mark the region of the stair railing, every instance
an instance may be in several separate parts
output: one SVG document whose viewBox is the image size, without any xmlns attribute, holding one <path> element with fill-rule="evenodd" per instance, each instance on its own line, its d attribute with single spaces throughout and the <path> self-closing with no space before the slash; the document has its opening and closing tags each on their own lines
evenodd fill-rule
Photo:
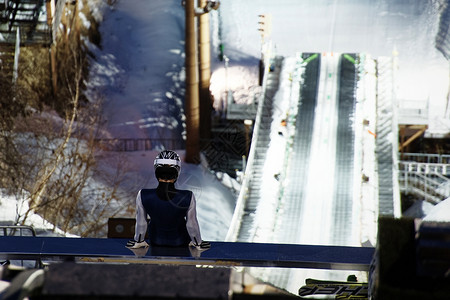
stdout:
<svg viewBox="0 0 450 300">
<path fill-rule="evenodd" d="M 399 183 L 402 190 L 408 193 L 413 193 L 422 197 L 426 200 L 435 204 L 449 197 L 450 197 L 450 179 L 445 175 L 449 174 L 450 168 L 450 164 L 434 163 L 422 163 L 407 161 L 399 161 Z"/>
</svg>

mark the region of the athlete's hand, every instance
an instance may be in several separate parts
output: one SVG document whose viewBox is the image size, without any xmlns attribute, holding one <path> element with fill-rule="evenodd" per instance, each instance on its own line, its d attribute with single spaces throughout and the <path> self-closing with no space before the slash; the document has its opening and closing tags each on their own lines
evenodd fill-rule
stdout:
<svg viewBox="0 0 450 300">
<path fill-rule="evenodd" d="M 204 241 L 203 240 L 199 246 L 201 249 L 209 249 L 211 246 L 210 242 Z"/>
<path fill-rule="evenodd" d="M 194 247 L 199 250 L 206 250 L 210 248 L 211 246 L 211 244 L 209 242 L 205 241 L 203 241 L 199 244 L 197 244 L 191 241 L 189 244 L 189 246 Z"/>
<path fill-rule="evenodd" d="M 133 249 L 141 248 L 145 248 L 149 247 L 148 243 L 144 240 L 145 241 L 138 242 L 134 240 L 129 240 L 126 245 L 126 247 Z"/>
</svg>

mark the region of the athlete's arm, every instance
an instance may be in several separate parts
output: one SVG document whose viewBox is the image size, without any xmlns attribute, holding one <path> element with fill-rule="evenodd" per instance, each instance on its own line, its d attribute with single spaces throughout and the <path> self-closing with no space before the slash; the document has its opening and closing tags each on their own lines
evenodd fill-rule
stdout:
<svg viewBox="0 0 450 300">
<path fill-rule="evenodd" d="M 138 242 L 142 242 L 145 238 L 145 234 L 147 229 L 147 214 L 142 204 L 141 195 L 141 191 L 139 191 L 136 200 L 136 220 L 135 231 L 134 240 Z"/>
<path fill-rule="evenodd" d="M 187 220 L 186 227 L 189 234 L 192 242 L 196 245 L 200 245 L 202 242 L 200 230 L 197 218 L 196 211 L 196 200 L 193 192 L 192 195 L 189 208 L 188 209 L 187 216 Z"/>
</svg>

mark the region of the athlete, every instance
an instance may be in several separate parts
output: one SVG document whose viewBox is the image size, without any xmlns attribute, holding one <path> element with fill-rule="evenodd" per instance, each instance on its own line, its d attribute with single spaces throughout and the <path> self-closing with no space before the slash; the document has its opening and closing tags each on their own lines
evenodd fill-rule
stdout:
<svg viewBox="0 0 450 300">
<path fill-rule="evenodd" d="M 171 246 L 173 247 L 190 245 L 199 249 L 206 249 L 210 247 L 210 243 L 202 240 L 196 214 L 196 200 L 192 191 L 186 190 L 180 190 L 175 187 L 175 183 L 178 178 L 181 168 L 181 163 L 179 155 L 175 152 L 170 150 L 164 150 L 158 154 L 154 162 L 155 175 L 158 181 L 158 185 L 156 189 L 143 189 L 139 191 L 136 200 L 136 223 L 134 240 L 130 240 L 126 246 L 130 248 L 138 248 L 149 247 L 144 237 L 148 231 L 150 244 L 156 246 Z M 147 217 L 150 219 L 147 224 Z"/>
</svg>

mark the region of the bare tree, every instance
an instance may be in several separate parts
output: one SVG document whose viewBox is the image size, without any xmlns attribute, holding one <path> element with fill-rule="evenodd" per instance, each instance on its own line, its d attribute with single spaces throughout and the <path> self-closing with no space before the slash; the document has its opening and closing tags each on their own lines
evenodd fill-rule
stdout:
<svg viewBox="0 0 450 300">
<path fill-rule="evenodd" d="M 99 183 L 93 180 L 94 176 L 100 178 L 102 172 L 96 168 L 95 153 L 97 149 L 95 139 L 101 124 L 101 102 L 86 104 L 82 97 L 83 82 L 85 78 L 86 58 L 77 43 L 72 42 L 64 48 L 68 51 L 64 61 L 60 61 L 60 70 L 65 70 L 60 75 L 60 98 L 68 100 L 68 109 L 59 135 L 48 141 L 52 148 L 46 148 L 45 143 L 42 143 L 40 149 L 45 149 L 45 156 L 36 173 L 37 179 L 31 190 L 29 204 L 29 210 L 37 213 L 65 232 L 70 232 L 84 236 L 93 236 L 104 232 L 108 217 L 112 217 L 124 210 L 119 203 L 121 197 L 119 185 L 126 171 L 125 167 L 118 169 L 112 181 L 108 182 L 103 181 Z M 23 222 L 27 217 L 27 213 L 22 218 Z"/>
<path fill-rule="evenodd" d="M 0 185 L 11 193 L 17 190 L 19 186 L 23 186 L 24 170 L 18 167 L 21 166 L 20 153 L 15 143 L 15 136 L 13 132 L 15 127 L 15 118 L 24 117 L 28 114 L 26 110 L 28 99 L 26 90 L 19 82 L 14 85 L 11 84 L 12 78 L 5 70 L 0 69 L 0 156 Z"/>
<path fill-rule="evenodd" d="M 31 110 L 26 114 L 27 98 L 11 88 L 10 98 L 2 97 L 0 101 L 1 108 L 6 107 L 9 111 L 1 109 L 0 162 L 1 187 L 9 187 L 9 193 L 15 193 L 19 206 L 23 200 L 29 207 L 25 213 L 17 215 L 16 223 L 25 224 L 32 213 L 36 213 L 64 232 L 68 232 L 82 236 L 104 236 L 106 232 L 106 225 L 109 218 L 129 212 L 121 201 L 125 197 L 131 199 L 130 194 L 120 186 L 127 172 L 126 161 L 119 157 L 115 169 L 102 168 L 98 164 L 97 158 L 102 149 L 97 148 L 96 138 L 102 126 L 101 101 L 100 97 L 93 102 L 88 102 L 83 95 L 84 83 L 87 77 L 88 62 L 86 52 L 82 49 L 80 41 L 75 35 L 71 41 L 65 37 L 59 42 L 58 67 L 59 87 L 52 105 L 55 110 Z M 9 86 L 2 81 L 0 76 L 0 87 Z"/>
</svg>

